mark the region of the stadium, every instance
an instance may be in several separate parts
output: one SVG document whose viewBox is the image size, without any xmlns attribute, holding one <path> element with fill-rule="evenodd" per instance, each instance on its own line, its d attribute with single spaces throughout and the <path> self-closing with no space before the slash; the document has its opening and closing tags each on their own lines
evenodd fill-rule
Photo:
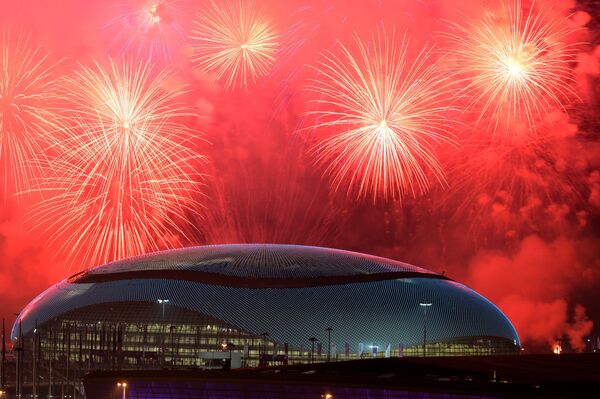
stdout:
<svg viewBox="0 0 600 399">
<path fill-rule="evenodd" d="M 123 370 L 130 369 L 248 367 L 383 357 L 513 354 L 521 350 L 518 335 L 507 317 L 492 303 L 471 289 L 442 275 L 398 261 L 336 249 L 289 245 L 245 244 L 205 246 L 161 252 L 111 263 L 73 275 L 46 290 L 25 307 L 14 324 L 10 337 L 17 348 L 24 347 L 24 369 L 31 369 L 31 362 L 37 362 L 40 370 L 54 367 L 74 380 L 88 369 Z"/>
</svg>

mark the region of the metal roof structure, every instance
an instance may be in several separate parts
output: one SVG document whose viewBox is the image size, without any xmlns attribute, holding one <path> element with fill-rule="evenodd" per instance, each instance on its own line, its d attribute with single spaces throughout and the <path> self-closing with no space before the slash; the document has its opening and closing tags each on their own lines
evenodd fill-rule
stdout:
<svg viewBox="0 0 600 399">
<path fill-rule="evenodd" d="M 334 328 L 332 343 L 341 349 L 345 344 L 383 347 L 388 344 L 417 345 L 423 340 L 424 310 L 420 304 L 431 303 L 427 311 L 427 339 L 431 342 L 446 342 L 461 338 L 492 338 L 514 343 L 515 347 L 520 347 L 518 335 L 507 317 L 492 303 L 468 287 L 425 269 L 388 259 L 346 251 L 325 248 L 290 245 L 245 244 L 196 247 L 161 252 L 107 264 L 75 275 L 49 288 L 24 308 L 13 327 L 11 338 L 16 338 L 19 322 L 25 335 L 33 328 L 68 312 L 99 304 L 142 302 L 154 303 L 160 298 L 169 298 L 169 305 L 199 313 L 257 336 L 268 331 L 272 340 L 297 346 L 306 345 L 308 336 L 326 340 L 325 327 Z"/>
</svg>

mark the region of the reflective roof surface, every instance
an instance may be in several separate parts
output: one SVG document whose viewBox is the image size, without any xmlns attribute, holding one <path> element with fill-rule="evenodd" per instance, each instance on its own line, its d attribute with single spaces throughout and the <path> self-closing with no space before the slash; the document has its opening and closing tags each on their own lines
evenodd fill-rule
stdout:
<svg viewBox="0 0 600 399">
<path fill-rule="evenodd" d="M 20 320 L 25 335 L 35 326 L 71 311 L 96 304 L 139 302 L 157 303 L 158 298 L 169 298 L 169 306 L 191 310 L 257 335 L 267 330 L 275 341 L 301 345 L 312 335 L 321 339 L 326 327 L 332 326 L 335 330 L 335 344 L 367 342 L 412 345 L 422 342 L 424 315 L 421 303 L 432 303 L 427 312 L 427 339 L 442 341 L 462 337 L 500 337 L 518 345 L 519 338 L 511 323 L 495 305 L 468 287 L 421 268 L 382 258 L 326 248 L 261 244 L 257 245 L 228 245 L 191 248 L 158 253 L 105 265 L 67 279 L 49 288 L 26 306 L 14 324 L 11 336 L 14 340 Z M 268 280 L 268 284 L 256 284 L 263 280 Z"/>
<path fill-rule="evenodd" d="M 428 270 L 394 260 L 342 250 L 318 247 L 290 245 L 258 244 L 237 244 L 233 245 L 218 245 L 194 247 L 155 253 L 114 262 L 89 270 L 86 274 L 93 275 L 130 272 L 137 271 L 172 270 L 206 272 L 245 278 L 304 278 L 361 275 L 396 272 L 404 272 L 434 274 Z"/>
</svg>

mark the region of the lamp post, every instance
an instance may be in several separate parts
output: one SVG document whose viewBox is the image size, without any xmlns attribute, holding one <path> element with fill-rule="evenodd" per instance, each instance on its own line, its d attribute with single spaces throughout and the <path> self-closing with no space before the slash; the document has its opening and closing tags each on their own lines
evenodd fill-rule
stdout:
<svg viewBox="0 0 600 399">
<path fill-rule="evenodd" d="M 24 349 L 24 344 L 22 330 L 22 320 L 19 320 L 19 326 L 18 333 L 17 342 L 14 347 L 13 351 L 17 352 L 16 355 L 16 382 L 15 380 L 16 398 L 21 399 L 23 395 L 22 389 L 23 375 L 22 365 L 23 361 Z M 18 316 L 17 312 L 14 314 Z"/>
<path fill-rule="evenodd" d="M 423 337 L 423 355 L 425 358 L 426 354 L 426 341 L 427 313 L 427 309 L 432 306 L 432 303 L 419 303 L 419 306 L 423 309 L 424 313 Z"/>
<path fill-rule="evenodd" d="M 328 348 L 327 361 L 330 362 L 331 360 L 331 333 L 333 330 L 333 328 L 329 327 L 325 329 L 327 330 L 328 336 Z"/>
<path fill-rule="evenodd" d="M 6 373 L 5 368 L 6 347 L 5 334 L 5 320 L 3 317 L 2 322 L 2 339 L 1 348 L 0 381 L 1 379 L 0 386 L 0 391 L 1 389 L 2 393 L 0 396 L 1 398 L 4 394 L 5 387 L 6 383 L 5 378 Z"/>
<path fill-rule="evenodd" d="M 120 388 L 122 388 L 122 399 L 126 399 L 126 396 L 127 382 L 123 382 L 118 382 L 117 385 Z"/>
<path fill-rule="evenodd" d="M 318 339 L 314 337 L 310 337 L 309 340 L 311 343 L 311 354 L 310 363 L 312 364 L 314 361 L 314 346 L 316 341 L 317 343 Z"/>
<path fill-rule="evenodd" d="M 32 395 L 34 399 L 38 397 L 37 388 L 37 350 L 38 332 L 37 319 L 35 325 L 33 332 L 32 358 Z"/>
<path fill-rule="evenodd" d="M 228 350 L 229 352 L 229 370 L 233 369 L 232 368 L 232 351 L 235 347 L 235 345 L 233 343 L 229 342 L 227 343 L 223 343 L 222 345 L 222 349 L 224 350 Z"/>
<path fill-rule="evenodd" d="M 265 340 L 266 342 L 266 337 L 270 336 L 269 332 L 264 332 L 260 334 L 262 338 L 260 348 L 262 348 L 262 351 L 259 351 L 259 366 L 262 366 L 263 360 L 264 357 L 266 363 L 266 348 L 267 346 Z"/>
<path fill-rule="evenodd" d="M 171 301 L 168 299 L 158 299 L 157 302 L 162 305 L 162 317 L 164 323 L 165 309 L 165 304 L 169 303 Z"/>
<path fill-rule="evenodd" d="M 165 305 L 171 301 L 168 299 L 157 299 L 157 302 L 162 305 L 162 310 L 161 331 L 161 365 L 164 366 L 165 360 L 165 334 L 164 327 L 165 309 Z"/>
<path fill-rule="evenodd" d="M 229 342 L 228 342 L 226 346 L 229 351 L 229 356 L 230 364 L 231 366 L 232 356 L 232 350 L 234 349 L 235 345 L 233 343 Z"/>
</svg>

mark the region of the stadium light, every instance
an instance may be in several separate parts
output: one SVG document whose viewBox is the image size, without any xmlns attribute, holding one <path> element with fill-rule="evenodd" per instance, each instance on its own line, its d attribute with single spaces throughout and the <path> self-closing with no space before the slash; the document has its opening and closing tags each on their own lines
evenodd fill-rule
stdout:
<svg viewBox="0 0 600 399">
<path fill-rule="evenodd" d="M 330 362 L 331 360 L 331 333 L 333 330 L 333 328 L 329 327 L 327 327 L 326 330 L 328 334 L 328 350 L 327 361 Z"/>
<path fill-rule="evenodd" d="M 162 314 L 163 322 L 164 322 L 165 304 L 169 303 L 171 301 L 168 299 L 158 299 L 157 302 L 162 305 Z"/>
<path fill-rule="evenodd" d="M 310 337 L 309 340 L 311 343 L 311 354 L 310 363 L 312 364 L 314 361 L 314 348 L 315 342 L 319 341 L 318 339 L 314 337 Z"/>
<path fill-rule="evenodd" d="M 427 317 L 427 309 L 432 306 L 432 303 L 419 303 L 419 306 L 423 309 L 424 313 L 424 317 L 423 338 L 423 355 L 425 358 L 426 354 L 426 337 Z"/>
<path fill-rule="evenodd" d="M 164 327 L 165 309 L 165 305 L 171 301 L 168 299 L 157 299 L 157 302 L 162 305 L 162 310 L 161 331 L 161 336 L 162 340 L 161 345 L 162 356 L 161 357 L 161 363 L 164 367 L 165 359 L 165 332 Z"/>
</svg>

